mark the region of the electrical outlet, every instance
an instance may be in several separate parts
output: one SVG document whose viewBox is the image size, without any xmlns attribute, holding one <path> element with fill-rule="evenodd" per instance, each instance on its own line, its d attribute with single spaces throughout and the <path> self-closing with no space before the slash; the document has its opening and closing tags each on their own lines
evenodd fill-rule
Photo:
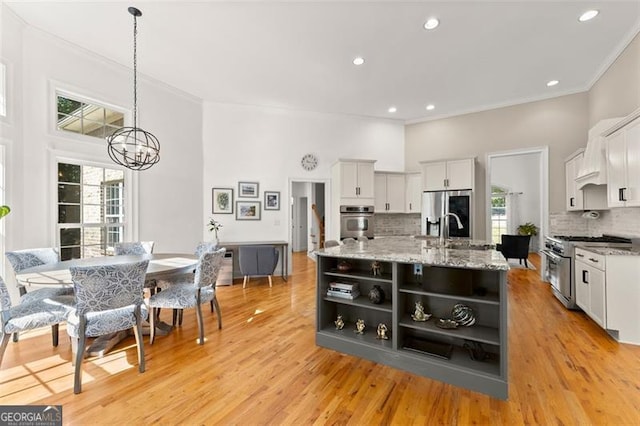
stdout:
<svg viewBox="0 0 640 426">
<path fill-rule="evenodd" d="M 422 264 L 414 264 L 414 275 L 422 275 Z"/>
</svg>

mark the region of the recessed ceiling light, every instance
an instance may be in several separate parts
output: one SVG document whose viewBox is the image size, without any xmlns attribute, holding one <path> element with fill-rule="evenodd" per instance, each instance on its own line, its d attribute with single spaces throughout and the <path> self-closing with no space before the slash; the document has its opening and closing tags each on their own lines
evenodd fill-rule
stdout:
<svg viewBox="0 0 640 426">
<path fill-rule="evenodd" d="M 425 22 L 424 27 L 427 30 L 431 30 L 436 28 L 439 24 L 439 20 L 436 18 L 430 18 Z"/>
<path fill-rule="evenodd" d="M 353 64 L 356 65 L 360 65 L 364 64 L 365 61 L 364 58 L 360 57 L 357 57 L 353 59 Z"/>
<path fill-rule="evenodd" d="M 426 110 L 430 111 L 435 109 L 435 106 L 432 104 L 430 104 L 426 106 Z"/>
<path fill-rule="evenodd" d="M 597 10 L 590 10 L 585 12 L 579 17 L 579 21 L 582 22 L 588 21 L 596 17 L 599 13 L 599 11 Z"/>
<path fill-rule="evenodd" d="M 390 107 L 388 109 L 389 114 L 390 113 L 395 113 L 397 110 L 398 109 L 394 106 Z"/>
<path fill-rule="evenodd" d="M 549 80 L 551 81 L 547 82 L 547 86 L 550 87 L 557 85 L 560 82 L 557 80 Z"/>
</svg>

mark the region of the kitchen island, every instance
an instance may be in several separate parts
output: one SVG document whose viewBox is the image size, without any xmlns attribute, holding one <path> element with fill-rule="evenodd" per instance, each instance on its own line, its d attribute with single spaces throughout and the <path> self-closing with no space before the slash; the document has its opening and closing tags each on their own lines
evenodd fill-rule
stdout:
<svg viewBox="0 0 640 426">
<path fill-rule="evenodd" d="M 316 344 L 322 346 L 503 399 L 508 398 L 506 273 L 509 267 L 501 253 L 478 244 L 456 249 L 432 247 L 429 241 L 408 237 L 388 237 L 318 250 Z M 452 319 L 452 311 L 458 303 L 471 309 L 473 321 L 467 308 L 463 308 L 463 324 L 454 328 L 441 328 L 453 324 L 439 320 Z M 383 300 L 371 301 L 370 292 L 375 296 L 384 295 Z M 364 325 L 363 334 L 358 333 L 356 322 Z M 418 309 L 420 304 L 424 307 L 424 317 Z"/>
</svg>

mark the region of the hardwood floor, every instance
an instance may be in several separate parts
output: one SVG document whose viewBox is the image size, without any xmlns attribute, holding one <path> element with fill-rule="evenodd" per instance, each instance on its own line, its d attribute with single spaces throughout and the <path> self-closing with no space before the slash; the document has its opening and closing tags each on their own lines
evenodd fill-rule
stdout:
<svg viewBox="0 0 640 426">
<path fill-rule="evenodd" d="M 145 337 L 147 372 L 140 374 L 137 370 L 134 338 L 129 338 L 105 357 L 85 360 L 82 393 L 74 396 L 69 340 L 61 337 L 59 348 L 51 348 L 48 329 L 22 334 L 19 344 L 10 343 L 0 371 L 0 404 L 62 404 L 64 424 L 352 424 L 578 424 L 640 424 L 640 347 L 617 343 L 582 313 L 569 311 L 553 298 L 548 286 L 538 280 L 538 271 L 515 269 L 509 270 L 509 401 L 504 401 L 316 346 L 314 333 L 315 315 L 315 264 L 303 254 L 293 254 L 294 272 L 287 283 L 276 277 L 271 289 L 266 279 L 252 279 L 244 291 L 241 284 L 217 289 L 223 316 L 223 329 L 218 331 L 215 314 L 205 313 L 206 344 L 196 345 L 197 329 L 194 310 L 185 311 L 183 326 L 150 345 Z M 170 320 L 170 311 L 164 310 L 163 319 Z M 533 262 L 539 270 L 539 257 Z"/>
</svg>

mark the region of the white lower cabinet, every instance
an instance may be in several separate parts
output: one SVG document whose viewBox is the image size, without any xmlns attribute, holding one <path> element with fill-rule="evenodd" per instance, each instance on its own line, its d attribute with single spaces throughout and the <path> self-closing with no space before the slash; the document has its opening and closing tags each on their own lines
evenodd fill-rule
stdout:
<svg viewBox="0 0 640 426">
<path fill-rule="evenodd" d="M 580 249 L 576 249 L 575 273 L 576 291 L 576 304 L 599 325 L 604 328 L 607 328 L 606 315 L 605 258 L 606 257 Z"/>
</svg>

